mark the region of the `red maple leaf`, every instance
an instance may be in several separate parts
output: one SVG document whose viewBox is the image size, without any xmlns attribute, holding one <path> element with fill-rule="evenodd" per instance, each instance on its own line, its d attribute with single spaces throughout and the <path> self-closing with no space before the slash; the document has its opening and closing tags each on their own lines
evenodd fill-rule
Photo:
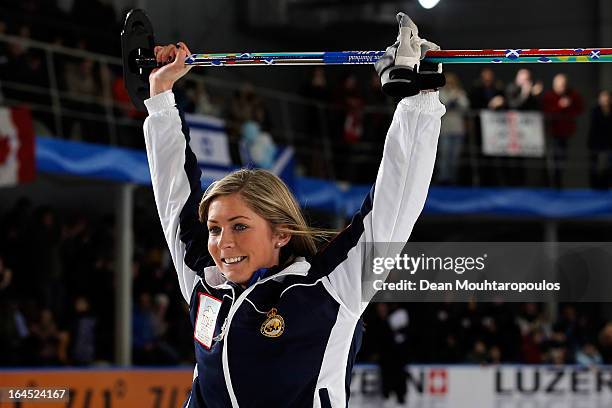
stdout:
<svg viewBox="0 0 612 408">
<path fill-rule="evenodd" d="M 10 150 L 9 139 L 7 136 L 0 134 L 0 164 L 3 164 L 7 159 Z"/>
</svg>

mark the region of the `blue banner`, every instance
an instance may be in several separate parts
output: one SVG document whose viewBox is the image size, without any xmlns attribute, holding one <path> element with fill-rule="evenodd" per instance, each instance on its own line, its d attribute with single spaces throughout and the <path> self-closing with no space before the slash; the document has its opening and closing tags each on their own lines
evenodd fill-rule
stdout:
<svg viewBox="0 0 612 408">
<path fill-rule="evenodd" d="M 39 171 L 92 178 L 149 185 L 151 184 L 149 168 L 145 152 L 132 149 L 113 147 L 88 143 L 68 141 L 59 139 L 39 136 L 36 140 L 36 166 Z"/>
<path fill-rule="evenodd" d="M 570 218 L 600 216 L 612 216 L 612 191 L 535 189 L 521 188 L 501 188 L 431 187 L 424 210 L 425 214 L 490 215 L 521 216 L 543 218 Z M 147 185 L 151 184 L 146 154 L 141 151 L 37 136 L 36 144 L 36 163 L 38 171 Z M 282 167 L 281 172 L 303 206 L 331 212 L 349 217 L 359 208 L 370 187 L 362 185 L 347 186 L 329 181 L 297 176 L 292 182 L 292 165 Z M 203 167 L 202 183 L 205 188 L 215 179 L 234 169 L 226 166 Z M 294 160 L 292 152 L 282 150 L 278 160 L 283 163 L 290 163 Z"/>
</svg>

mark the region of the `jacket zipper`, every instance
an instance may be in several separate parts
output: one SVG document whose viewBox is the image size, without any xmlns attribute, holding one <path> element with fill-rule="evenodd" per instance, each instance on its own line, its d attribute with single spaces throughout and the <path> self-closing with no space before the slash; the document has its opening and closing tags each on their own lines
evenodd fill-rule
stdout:
<svg viewBox="0 0 612 408">
<path fill-rule="evenodd" d="M 238 296 L 238 298 L 233 301 L 223 326 L 225 327 L 224 336 L 225 344 L 223 345 L 222 356 L 222 366 L 227 389 L 233 408 L 238 408 L 237 399 L 233 390 L 233 386 L 231 382 L 231 378 L 229 370 L 228 353 L 228 344 L 227 340 L 229 336 L 229 331 L 233 317 L 236 311 L 241 305 L 248 294 L 252 292 L 259 284 L 263 284 L 269 280 L 282 276 L 291 275 L 300 275 L 304 276 L 308 274 L 309 268 L 304 271 L 294 271 L 281 272 L 261 280 L 255 283 Z"/>
</svg>

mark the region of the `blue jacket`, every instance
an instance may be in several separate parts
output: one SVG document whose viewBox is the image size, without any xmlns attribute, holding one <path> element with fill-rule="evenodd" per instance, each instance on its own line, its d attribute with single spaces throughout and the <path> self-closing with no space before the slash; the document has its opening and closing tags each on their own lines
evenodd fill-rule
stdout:
<svg viewBox="0 0 612 408">
<path fill-rule="evenodd" d="M 174 96 L 170 90 L 145 101 L 149 114 L 144 126 L 146 146 L 156 203 L 164 232 L 177 273 L 181 292 L 190 307 L 196 358 L 192 390 L 185 407 L 344 407 L 348 405 L 351 370 L 362 334 L 361 315 L 373 294 L 362 274 L 367 244 L 377 242 L 406 242 L 424 205 L 433 169 L 441 116 L 445 110 L 436 93 L 423 94 L 402 100 L 398 105 L 388 133 L 376 183 L 353 218 L 351 224 L 323 249 L 309 259 L 299 258 L 285 269 L 267 271 L 262 278 L 245 289 L 226 280 L 214 264 L 207 250 L 208 231 L 198 220 L 198 205 L 202 195 L 200 180 L 201 173 L 189 144 L 189 132 L 175 105 Z"/>
</svg>

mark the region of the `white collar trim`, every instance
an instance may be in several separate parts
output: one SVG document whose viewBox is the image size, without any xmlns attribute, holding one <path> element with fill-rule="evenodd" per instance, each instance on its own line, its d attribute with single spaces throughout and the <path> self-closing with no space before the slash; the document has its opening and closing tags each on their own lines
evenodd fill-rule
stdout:
<svg viewBox="0 0 612 408">
<path fill-rule="evenodd" d="M 204 281 L 210 286 L 217 289 L 229 289 L 228 280 L 218 268 L 216 265 L 215 265 L 204 268 Z M 272 279 L 276 280 L 276 278 L 287 275 L 299 275 L 306 276 L 311 266 L 303 257 L 297 257 L 294 262 L 281 271 L 270 277 L 264 280 Z"/>
</svg>

